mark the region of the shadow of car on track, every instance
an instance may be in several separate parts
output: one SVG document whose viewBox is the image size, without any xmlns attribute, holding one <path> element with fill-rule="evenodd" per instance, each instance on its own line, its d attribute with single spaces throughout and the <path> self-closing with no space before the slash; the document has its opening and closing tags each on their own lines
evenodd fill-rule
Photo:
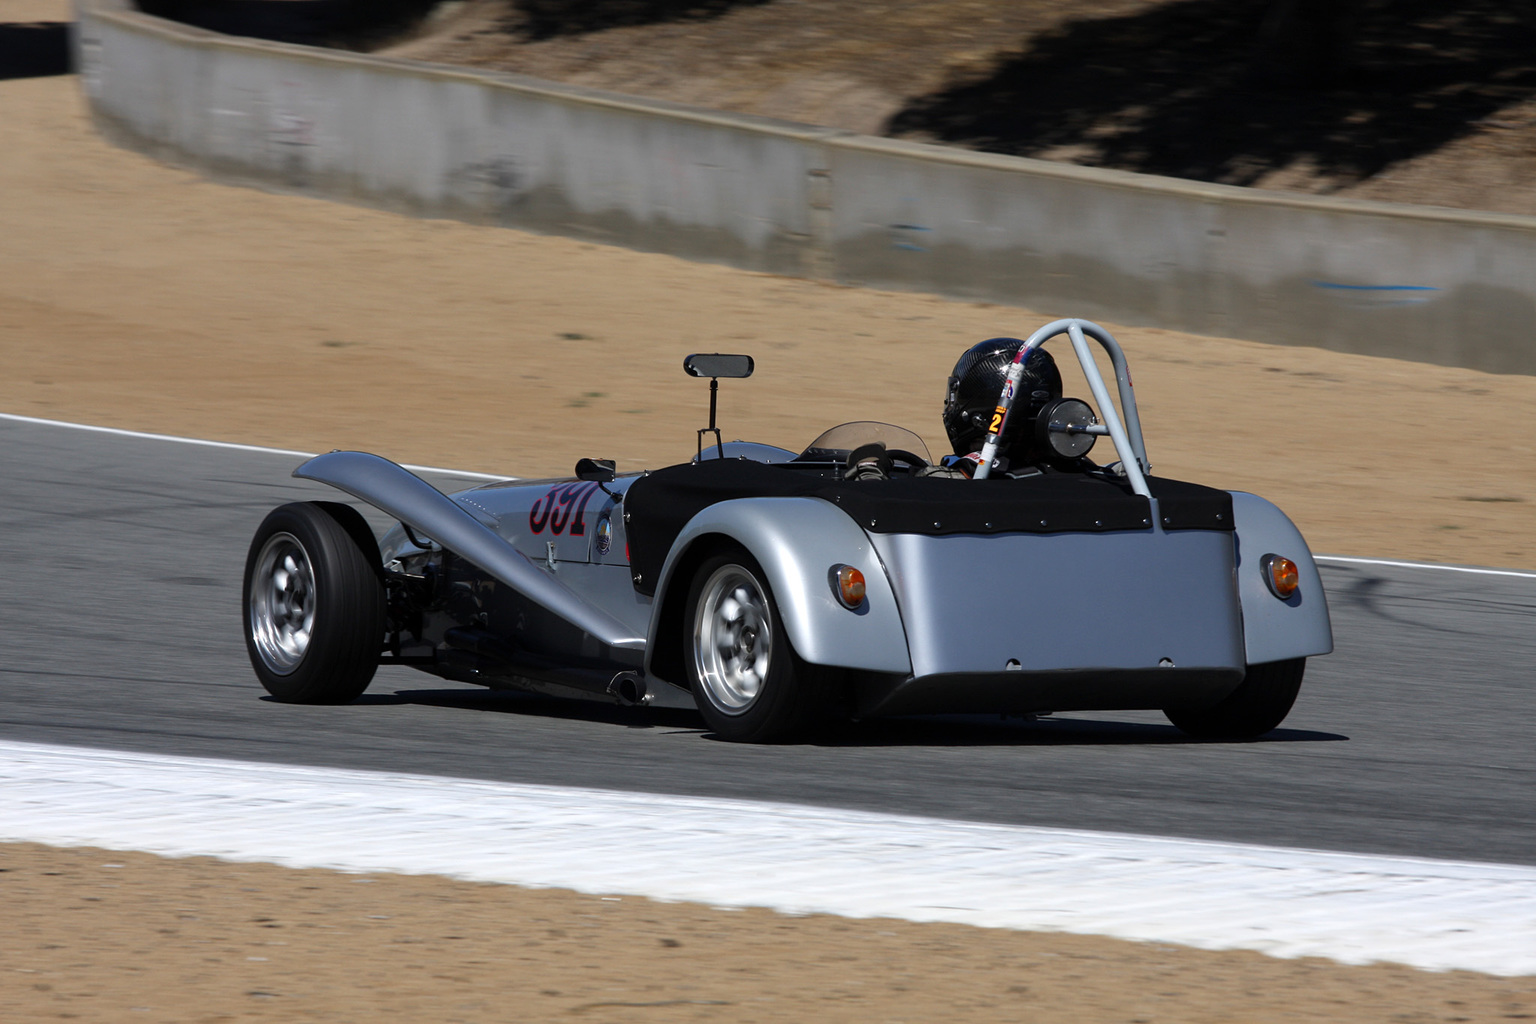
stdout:
<svg viewBox="0 0 1536 1024">
<path fill-rule="evenodd" d="M 353 701 L 351 705 L 411 705 L 470 711 L 521 715 L 533 718 L 593 722 L 638 729 L 662 728 L 701 733 L 707 732 L 697 712 L 683 709 L 645 708 L 600 702 L 559 698 L 506 690 L 490 690 L 477 688 L 402 689 L 390 693 L 374 692 L 366 693 Z"/>
<path fill-rule="evenodd" d="M 1330 732 L 1280 728 L 1252 741 L 1212 741 L 1191 739 L 1169 724 L 1049 716 L 1032 720 L 984 715 L 945 715 L 900 718 L 856 720 L 837 724 L 796 745 L 829 748 L 886 747 L 1193 745 L 1232 742 L 1258 744 L 1348 741 L 1348 736 Z M 524 715 L 533 718 L 599 723 L 632 729 L 695 733 L 706 740 L 719 741 L 696 712 L 680 709 L 630 707 L 504 691 L 473 689 L 410 689 L 365 694 L 352 704 L 369 706 L 414 705 L 466 711 Z"/>
<path fill-rule="evenodd" d="M 873 747 L 880 746 L 1027 746 L 1210 745 L 1214 743 L 1274 743 L 1346 741 L 1348 736 L 1326 732 L 1279 728 L 1257 739 L 1241 741 L 1195 740 L 1168 724 L 1048 716 L 1032 720 L 999 718 L 991 715 L 951 715 L 854 721 L 829 733 L 818 741 L 821 746 Z"/>
</svg>

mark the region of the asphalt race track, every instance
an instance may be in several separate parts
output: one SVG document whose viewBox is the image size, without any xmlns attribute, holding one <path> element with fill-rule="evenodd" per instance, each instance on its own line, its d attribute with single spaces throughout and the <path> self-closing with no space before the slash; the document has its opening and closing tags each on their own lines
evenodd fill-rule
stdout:
<svg viewBox="0 0 1536 1024">
<path fill-rule="evenodd" d="M 1083 714 L 1032 723 L 958 717 L 855 723 L 823 744 L 763 749 L 716 742 L 693 714 L 559 702 L 452 685 L 408 669 L 384 668 L 363 700 L 346 707 L 294 707 L 268 701 L 248 668 L 239 625 L 239 581 L 249 535 L 269 507 L 287 500 L 337 496 L 335 491 L 291 479 L 295 455 L 190 445 L 0 419 L 0 546 L 5 562 L 0 608 L 5 634 L 0 672 L 0 738 L 91 747 L 613 789 L 774 800 L 940 817 L 1536 865 L 1530 827 L 1536 748 L 1530 741 L 1530 667 L 1536 660 L 1536 580 L 1375 565 L 1324 565 L 1338 651 L 1311 664 L 1301 698 L 1285 726 L 1259 743 L 1188 743 L 1156 713 Z"/>
</svg>

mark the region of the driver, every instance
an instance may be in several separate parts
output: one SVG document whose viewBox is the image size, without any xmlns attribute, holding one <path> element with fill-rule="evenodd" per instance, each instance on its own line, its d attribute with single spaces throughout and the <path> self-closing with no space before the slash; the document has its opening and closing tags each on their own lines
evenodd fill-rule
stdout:
<svg viewBox="0 0 1536 1024">
<path fill-rule="evenodd" d="M 948 380 L 942 420 L 955 454 L 940 459 L 942 465 L 971 477 L 979 463 L 988 425 L 1002 393 L 1006 372 L 1024 342 L 1016 338 L 999 337 L 980 342 L 961 355 Z M 1063 394 L 1062 378 L 1051 355 L 1039 347 L 1026 358 L 1017 395 L 991 473 L 999 475 L 1029 471 L 1047 459 L 1045 453 L 1038 451 L 1032 424 L 1043 407 Z"/>
</svg>

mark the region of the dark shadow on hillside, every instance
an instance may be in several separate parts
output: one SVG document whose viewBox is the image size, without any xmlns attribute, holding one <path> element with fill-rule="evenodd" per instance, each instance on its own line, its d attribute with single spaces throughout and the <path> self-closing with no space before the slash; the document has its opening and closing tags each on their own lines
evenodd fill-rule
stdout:
<svg viewBox="0 0 1536 1024">
<path fill-rule="evenodd" d="M 406 32 L 426 17 L 441 0 L 138 0 L 137 6 L 146 13 L 217 32 L 283 42 L 364 50 Z"/>
<path fill-rule="evenodd" d="M 1073 22 L 1037 39 L 985 78 L 913 100 L 889 125 L 891 134 L 918 134 L 979 149 L 1028 156 L 1045 154 L 1077 163 L 1243 185 L 1274 169 L 1307 160 L 1321 173 L 1355 181 L 1479 129 L 1478 121 L 1536 93 L 1536 4 L 1528 0 L 1369 0 L 1360 6 L 1332 80 L 1297 80 L 1275 56 L 1264 31 L 1267 0 L 1176 0 L 1132 16 Z"/>
<path fill-rule="evenodd" d="M 60 22 L 40 22 L 36 23 L 0 23 L 0 80 L 66 75 L 71 72 L 68 42 L 68 24 Z"/>
<path fill-rule="evenodd" d="M 512 0 L 511 5 L 521 17 L 507 26 L 530 40 L 536 40 L 595 31 L 608 28 L 693 19 L 703 20 L 720 16 L 737 7 L 766 4 L 772 0 Z"/>
</svg>

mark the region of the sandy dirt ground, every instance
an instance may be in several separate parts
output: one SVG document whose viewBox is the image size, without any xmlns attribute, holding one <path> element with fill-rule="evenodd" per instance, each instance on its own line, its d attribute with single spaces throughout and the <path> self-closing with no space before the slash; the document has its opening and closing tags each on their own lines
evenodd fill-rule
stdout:
<svg viewBox="0 0 1536 1024">
<path fill-rule="evenodd" d="M 1033 311 L 819 285 L 516 232 L 438 222 L 212 184 L 105 145 L 91 132 L 71 78 L 0 80 L 0 411 L 307 450 L 360 446 L 402 460 L 526 475 L 564 472 L 582 455 L 614 457 L 626 468 L 685 459 L 708 408 L 703 384 L 683 377 L 678 362 L 690 350 L 745 350 L 758 356 L 758 376 L 721 385 L 726 433 L 799 447 L 832 422 L 868 416 L 910 424 L 940 448 L 939 404 L 945 374 L 961 348 L 992 334 L 1026 332 L 1057 309 Z M 417 878 L 347 876 L 17 845 L 0 846 L 0 1020 L 207 1021 L 282 1020 L 1037 1020 L 1041 1021 L 1498 1020 L 1536 1016 L 1534 982 L 1288 961 L 1080 938 L 712 910 Z M 1320 550 L 1536 568 L 1528 504 L 1536 498 L 1536 380 L 1114 326 L 1131 355 L 1152 458 L 1161 474 L 1256 490 L 1282 503 Z M 63 19 L 65 5 L 47 0 L 0 0 L 0 20 Z"/>
<path fill-rule="evenodd" d="M 1509 1021 L 1536 1018 L 1536 979 L 1421 972 L 1395 966 L 1344 967 L 1320 960 L 1282 960 L 1246 952 L 1203 952 L 1169 945 L 894 921 L 784 916 L 761 910 L 739 911 L 409 876 L 351 875 L 194 859 L 171 861 L 140 854 L 0 843 L 0 892 L 6 925 L 0 932 L 0 1019 L 11 1022 L 69 1019 L 85 1022 L 381 1021 L 814 1022 L 1024 1021 L 1048 1023 Z"/>
</svg>

